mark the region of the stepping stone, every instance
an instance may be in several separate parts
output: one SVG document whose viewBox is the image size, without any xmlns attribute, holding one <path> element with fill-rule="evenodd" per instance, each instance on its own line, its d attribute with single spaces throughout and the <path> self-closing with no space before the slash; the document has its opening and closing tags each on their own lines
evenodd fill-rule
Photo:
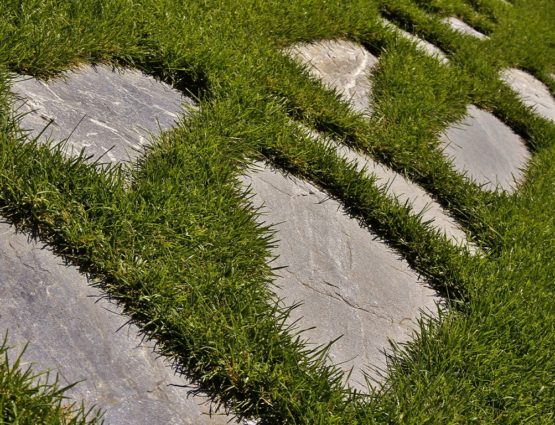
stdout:
<svg viewBox="0 0 555 425">
<path fill-rule="evenodd" d="M 39 81 L 27 76 L 18 76 L 13 83 L 12 91 L 23 99 L 16 103 L 19 112 L 35 111 L 24 116 L 21 123 L 21 128 L 31 130 L 28 137 L 35 137 L 50 123 L 40 140 L 51 138 L 58 141 L 68 138 L 68 153 L 78 153 L 82 148 L 86 148 L 89 155 L 94 155 L 93 160 L 102 157 L 102 162 L 130 161 L 138 157 L 147 141 L 150 133 L 157 133 L 173 126 L 178 117 L 187 112 L 181 105 L 192 105 L 192 101 L 178 93 L 169 86 L 143 74 L 136 70 L 125 70 L 117 73 L 107 66 L 87 66 L 66 74 L 64 79 L 55 79 L 48 82 Z"/>
<path fill-rule="evenodd" d="M 517 185 L 523 178 L 523 172 L 531 156 L 521 138 L 502 122 L 490 113 L 482 110 L 471 104 L 467 110 L 467 114 L 463 121 L 450 126 L 441 137 L 445 156 L 452 160 L 454 167 L 459 171 L 466 174 L 487 190 L 493 191 L 499 188 L 508 192 L 514 192 Z"/>
<path fill-rule="evenodd" d="M 175 375 L 171 367 L 153 352 L 151 344 L 142 342 L 136 326 L 125 324 L 128 320 L 117 306 L 103 298 L 100 291 L 89 286 L 86 277 L 78 272 L 76 268 L 65 266 L 62 260 L 36 242 L 32 241 L 5 223 L 0 224 L 0 333 L 9 332 L 9 344 L 15 347 L 13 353 L 20 351 L 26 342 L 31 342 L 23 357 L 25 364 L 32 362 L 34 371 L 50 370 L 59 373 L 61 386 L 84 380 L 66 393 L 76 402 L 83 400 L 88 408 L 94 405 L 104 410 L 106 423 L 113 425 L 174 424 L 190 424 L 225 425 L 233 418 L 222 415 L 208 416 L 211 406 L 207 398 L 190 394 L 195 387 L 182 377 Z"/>
<path fill-rule="evenodd" d="M 465 35 L 471 36 L 482 40 L 489 39 L 488 35 L 483 34 L 464 22 L 454 17 L 443 18 L 442 22 L 450 27 L 455 31 Z"/>
<path fill-rule="evenodd" d="M 369 74 L 371 68 L 377 64 L 377 59 L 370 55 L 372 59 L 364 59 L 368 53 L 361 46 L 341 41 L 337 42 L 326 41 L 310 44 L 303 44 L 294 46 L 289 50 L 295 59 L 308 66 L 311 73 L 325 84 L 341 93 L 363 93 L 367 98 L 371 93 L 371 85 Z M 423 215 L 425 220 L 435 220 L 431 225 L 445 234 L 457 244 L 467 243 L 466 237 L 455 221 L 419 186 L 410 182 L 402 176 L 386 167 L 379 165 L 369 157 L 357 153 L 346 147 L 336 144 L 339 153 L 355 161 L 359 169 L 366 167 L 368 174 L 375 174 L 380 184 L 388 184 L 388 192 L 392 197 L 396 197 L 403 203 L 408 200 L 416 212 L 425 211 Z M 350 100 L 351 106 L 360 113 L 363 103 L 359 100 Z M 307 133 L 317 140 L 321 137 L 316 133 L 306 129 Z M 368 101 L 365 106 L 369 115 L 371 111 Z M 346 58 L 343 63 L 336 58 Z M 360 69 L 367 68 L 365 72 L 361 74 Z M 343 76 L 342 72 L 347 72 L 347 77 Z M 350 101 L 347 95 L 344 99 Z"/>
<path fill-rule="evenodd" d="M 521 70 L 514 68 L 510 68 L 501 71 L 501 79 L 507 84 L 516 92 L 523 103 L 528 106 L 534 109 L 536 113 L 550 120 L 555 121 L 555 100 L 551 95 L 549 89 L 540 81 L 531 75 Z"/>
<path fill-rule="evenodd" d="M 62 385 L 85 379 L 68 393 L 76 400 L 105 409 L 107 423 L 114 425 L 147 424 L 225 424 L 233 419 L 227 415 L 207 416 L 212 406 L 205 398 L 188 394 L 196 387 L 178 375 L 155 354 L 149 344 L 142 343 L 136 326 L 124 326 L 128 318 L 121 315 L 121 310 L 104 299 L 100 291 L 89 286 L 86 278 L 73 267 L 64 266 L 62 260 L 4 224 L 0 224 L 0 284 L 2 288 L 0 303 L 0 333 L 9 330 L 10 343 L 20 347 L 30 341 L 24 359 L 36 363 L 35 370 L 49 369 L 60 374 Z M 184 111 L 180 104 L 190 102 L 177 91 L 136 71 L 114 72 L 104 67 L 84 67 L 68 75 L 65 81 L 55 80 L 45 83 L 29 78 L 18 78 L 11 89 L 22 98 L 18 103 L 35 110 L 25 116 L 21 125 L 36 136 L 51 118 L 55 123 L 49 127 L 49 135 L 55 139 L 70 137 L 70 155 L 83 149 L 97 158 L 113 147 L 106 155 L 112 162 L 125 161 L 135 158 L 147 140 L 147 133 L 169 128 Z"/>
<path fill-rule="evenodd" d="M 439 300 L 434 291 L 421 283 L 418 276 L 401 257 L 359 224 L 357 220 L 347 216 L 340 204 L 309 183 L 282 174 L 267 167 L 249 172 L 243 179 L 243 184 L 252 186 L 254 206 L 263 206 L 261 220 L 275 224 L 279 241 L 275 254 L 279 255 L 276 266 L 287 266 L 279 272 L 276 292 L 288 306 L 300 300 L 304 303 L 292 313 L 291 320 L 300 319 L 299 327 L 303 329 L 315 327 L 303 334 L 314 346 L 327 343 L 342 336 L 331 348 L 330 360 L 346 371 L 354 369 L 347 384 L 360 390 L 366 390 L 364 372 L 379 380 L 377 373 L 368 367 L 386 369 L 386 358 L 383 351 L 389 349 L 388 338 L 398 342 L 407 341 L 415 328 L 415 319 L 420 316 L 420 311 L 437 312 L 436 304 Z"/>
<path fill-rule="evenodd" d="M 372 87 L 369 73 L 377 65 L 378 59 L 356 43 L 342 40 L 325 40 L 307 44 L 297 44 L 288 49 L 286 53 L 303 64 L 308 66 L 308 70 L 312 76 L 319 80 L 329 88 L 338 92 L 344 100 L 350 103 L 354 111 L 368 115 L 372 113 L 369 99 Z"/>
<path fill-rule="evenodd" d="M 431 43 L 416 36 L 408 32 L 403 30 L 384 18 L 380 19 L 386 27 L 391 29 L 398 33 L 401 36 L 411 41 L 415 44 L 418 49 L 437 59 L 442 63 L 446 64 L 450 62 L 444 52 L 436 46 Z"/>
</svg>

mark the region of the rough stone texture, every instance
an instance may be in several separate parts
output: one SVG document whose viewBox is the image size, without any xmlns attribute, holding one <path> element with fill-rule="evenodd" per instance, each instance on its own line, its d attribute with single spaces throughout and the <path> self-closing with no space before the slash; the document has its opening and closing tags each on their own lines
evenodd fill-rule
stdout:
<svg viewBox="0 0 555 425">
<path fill-rule="evenodd" d="M 489 37 L 473 28 L 469 25 L 462 21 L 454 17 L 449 17 L 442 20 L 445 24 L 449 26 L 454 30 L 462 34 L 471 36 L 482 40 L 489 39 Z"/>
<path fill-rule="evenodd" d="M 148 141 L 149 133 L 158 133 L 160 129 L 169 129 L 179 116 L 186 111 L 180 105 L 185 104 L 191 105 L 191 100 L 184 97 L 167 85 L 159 82 L 135 70 L 113 71 L 105 66 L 92 67 L 88 66 L 66 74 L 66 78 L 43 82 L 27 76 L 18 76 L 13 83 L 12 90 L 16 95 L 25 99 L 22 106 L 18 101 L 19 112 L 36 111 L 24 116 L 21 125 L 21 129 L 31 129 L 30 136 L 36 136 L 48 123 L 52 122 L 43 135 L 42 140 L 48 137 L 58 141 L 69 137 L 68 149 L 74 153 L 85 147 L 88 154 L 93 154 L 97 158 L 104 155 L 102 162 L 114 162 L 132 160 L 138 156 Z"/>
<path fill-rule="evenodd" d="M 0 331 L 3 335 L 9 329 L 9 342 L 19 351 L 26 341 L 31 341 L 23 360 L 35 363 L 35 371 L 49 369 L 60 374 L 60 380 L 63 385 L 85 379 L 68 393 L 77 400 L 83 399 L 89 407 L 94 404 L 106 411 L 106 423 L 111 425 L 176 424 L 227 424 L 231 417 L 220 415 L 209 417 L 210 405 L 205 398 L 190 395 L 188 389 L 171 385 L 189 385 L 185 379 L 174 374 L 171 368 L 155 355 L 150 345 L 142 342 L 136 326 L 126 325 L 127 318 L 121 315 L 119 307 L 101 298 L 101 292 L 89 286 L 85 277 L 73 267 L 64 266 L 62 260 L 35 242 L 29 242 L 26 236 L 15 233 L 12 227 L 0 222 Z"/>
<path fill-rule="evenodd" d="M 280 242 L 275 250 L 279 257 L 277 266 L 288 266 L 279 271 L 277 294 L 289 305 L 300 300 L 304 304 L 293 312 L 291 320 L 300 319 L 300 328 L 316 327 L 305 334 L 313 344 L 324 344 L 343 335 L 331 348 L 331 361 L 346 370 L 354 368 L 348 384 L 364 391 L 364 369 L 374 378 L 377 374 L 366 367 L 382 368 L 386 366 L 383 351 L 388 347 L 388 338 L 400 342 L 408 340 L 421 310 L 435 312 L 437 299 L 434 291 L 419 282 L 418 277 L 400 257 L 355 220 L 345 215 L 340 205 L 314 186 L 295 178 L 287 178 L 279 172 L 266 168 L 258 171 L 251 171 L 244 179 L 244 185 L 251 185 L 254 193 L 253 203 L 258 206 L 264 204 L 262 220 L 275 225 Z"/>
<path fill-rule="evenodd" d="M 382 18 L 382 21 L 385 26 L 393 30 L 403 37 L 415 43 L 416 47 L 422 51 L 437 59 L 442 63 L 446 64 L 450 62 L 447 57 L 443 51 L 436 46 L 431 43 L 416 36 L 408 32 L 403 30 L 392 23 L 386 19 Z"/>
<path fill-rule="evenodd" d="M 534 109 L 536 113 L 555 122 L 555 100 L 551 95 L 549 89 L 540 81 L 531 75 L 519 69 L 511 68 L 502 71 L 501 76 L 502 80 L 506 82 L 518 95 L 524 104 Z"/>
<path fill-rule="evenodd" d="M 444 148 L 444 154 L 453 161 L 455 168 L 461 172 L 465 172 L 479 184 L 483 184 L 484 189 L 494 190 L 498 187 L 512 193 L 516 188 L 516 184 L 521 180 L 530 155 L 522 140 L 508 127 L 493 115 L 478 108 L 471 104 L 467 111 L 467 115 L 462 122 L 457 123 L 448 128 L 441 138 Z"/>
<path fill-rule="evenodd" d="M 354 111 L 365 114 L 371 114 L 370 96 L 372 87 L 369 75 L 372 69 L 379 60 L 359 45 L 348 41 L 336 40 L 326 40 L 307 44 L 299 44 L 288 49 L 287 53 L 308 67 L 309 72 L 331 89 L 335 89 L 345 100 L 349 101 Z"/>
</svg>

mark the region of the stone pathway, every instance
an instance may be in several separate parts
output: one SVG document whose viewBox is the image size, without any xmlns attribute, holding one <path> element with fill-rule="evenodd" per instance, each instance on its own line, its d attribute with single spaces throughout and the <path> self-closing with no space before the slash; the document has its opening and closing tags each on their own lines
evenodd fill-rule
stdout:
<svg viewBox="0 0 555 425">
<path fill-rule="evenodd" d="M 279 272 L 277 295 L 284 298 L 286 305 L 302 300 L 302 306 L 295 310 L 290 319 L 299 319 L 299 328 L 315 327 L 304 334 L 314 346 L 328 342 L 342 336 L 331 348 L 331 361 L 346 371 L 354 368 L 348 384 L 360 390 L 366 390 L 364 372 L 377 379 L 379 374 L 367 367 L 384 369 L 386 365 L 383 351 L 389 347 L 388 338 L 398 342 L 407 341 L 415 327 L 415 318 L 420 317 L 420 309 L 434 314 L 439 299 L 433 290 L 423 285 L 416 274 L 401 257 L 345 213 L 340 205 L 310 183 L 291 177 L 259 164 L 259 169 L 251 171 L 244 179 L 244 184 L 251 185 L 254 193 L 253 203 L 257 206 L 263 205 L 261 221 L 276 223 L 277 235 L 280 240 L 275 252 L 279 257 L 274 267 L 287 266 Z"/>
<path fill-rule="evenodd" d="M 501 75 L 502 80 L 514 90 L 524 104 L 534 109 L 536 113 L 549 120 L 555 121 L 555 100 L 552 96 L 548 88 L 540 81 L 531 75 L 521 70 L 514 68 L 502 70 Z"/>
<path fill-rule="evenodd" d="M 477 38 L 483 40 L 489 39 L 488 36 L 478 31 L 469 25 L 455 17 L 449 17 L 444 19 L 441 21 L 453 29 L 453 30 L 462 34 Z"/>
</svg>

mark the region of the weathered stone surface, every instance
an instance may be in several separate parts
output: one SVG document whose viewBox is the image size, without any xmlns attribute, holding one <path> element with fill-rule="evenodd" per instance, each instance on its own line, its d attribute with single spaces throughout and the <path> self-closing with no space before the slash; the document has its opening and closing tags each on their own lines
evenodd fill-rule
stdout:
<svg viewBox="0 0 555 425">
<path fill-rule="evenodd" d="M 286 52 L 291 56 L 307 66 L 309 71 L 315 78 L 319 79 L 328 87 L 337 91 L 352 107 L 357 113 L 371 114 L 371 104 L 369 100 L 372 86 L 369 77 L 370 72 L 379 60 L 359 45 L 348 41 L 338 40 L 325 40 L 308 44 L 299 44 L 292 47 Z"/>
<path fill-rule="evenodd" d="M 498 187 L 512 193 L 516 188 L 516 184 L 521 180 L 530 155 L 523 142 L 513 131 L 493 115 L 478 108 L 471 104 L 463 121 L 455 124 L 448 128 L 441 138 L 444 148 L 444 154 L 452 160 L 453 164 L 457 170 L 464 172 L 487 190 L 494 190 Z"/>
<path fill-rule="evenodd" d="M 501 76 L 502 80 L 506 82 L 518 95 L 524 104 L 534 109 L 536 113 L 555 122 L 555 100 L 551 95 L 549 89 L 540 81 L 531 75 L 519 69 L 511 68 L 502 71 Z"/>
<path fill-rule="evenodd" d="M 471 36 L 482 40 L 489 39 L 489 37 L 473 28 L 469 25 L 462 21 L 454 17 L 449 17 L 442 20 L 445 24 L 449 26 L 454 30 L 462 34 Z"/>
<path fill-rule="evenodd" d="M 276 266 L 288 266 L 279 271 L 277 294 L 289 305 L 300 300 L 304 304 L 293 312 L 291 319 L 300 319 L 300 328 L 316 327 L 305 334 L 313 344 L 325 344 L 343 335 L 331 348 L 331 361 L 347 370 L 354 368 L 348 383 L 357 389 L 365 389 L 364 370 L 372 377 L 377 375 L 366 367 L 385 368 L 385 356 L 382 351 L 388 348 L 388 337 L 399 342 L 408 340 L 421 310 L 435 312 L 437 299 L 434 291 L 422 284 L 406 262 L 368 231 L 360 226 L 356 220 L 345 215 L 340 205 L 314 186 L 293 177 L 287 178 L 278 172 L 265 168 L 257 171 L 251 171 L 244 179 L 244 185 L 252 185 L 255 206 L 264 204 L 262 220 L 275 225 L 279 242 L 276 252 L 279 256 Z"/>
<path fill-rule="evenodd" d="M 24 357 L 25 362 L 33 362 L 36 371 L 48 369 L 59 373 L 61 385 L 82 381 L 68 393 L 77 401 L 84 400 L 88 406 L 94 405 L 106 410 L 106 423 L 111 425 L 176 424 L 226 424 L 232 418 L 222 415 L 208 416 L 210 405 L 206 398 L 190 395 L 188 389 L 179 386 L 190 385 L 183 377 L 176 376 L 168 364 L 156 355 L 149 344 L 142 342 L 135 325 L 125 325 L 128 319 L 121 315 L 119 307 L 101 298 L 101 292 L 89 286 L 86 278 L 73 267 L 65 266 L 60 259 L 35 242 L 29 242 L 26 236 L 14 232 L 13 228 L 0 222 L 0 333 L 9 330 L 9 343 L 20 350 L 26 342 L 30 342 Z"/>
<path fill-rule="evenodd" d="M 24 98 L 23 105 L 18 101 L 19 112 L 35 111 L 24 116 L 20 128 L 31 130 L 30 137 L 36 136 L 47 124 L 51 123 L 43 135 L 42 139 L 49 137 L 55 140 L 70 139 L 67 147 L 71 153 L 77 153 L 83 148 L 87 148 L 87 153 L 94 156 L 93 160 L 104 155 L 102 162 L 112 162 L 132 160 L 140 154 L 142 147 L 147 143 L 149 132 L 158 133 L 160 129 L 169 129 L 179 116 L 185 112 L 181 105 L 186 104 L 191 105 L 191 101 L 169 86 L 144 75 L 137 70 L 113 71 L 105 66 L 92 67 L 87 65 L 67 74 L 65 79 L 57 79 L 47 82 L 39 81 L 31 77 L 18 76 L 13 83 L 12 90 L 17 96 Z"/>
<path fill-rule="evenodd" d="M 411 41 L 415 44 L 417 48 L 431 56 L 436 58 L 442 63 L 446 64 L 450 62 L 447 57 L 443 51 L 436 46 L 431 43 L 416 36 L 408 32 L 403 30 L 392 23 L 386 19 L 382 18 L 382 22 L 383 22 L 385 26 L 393 30 L 403 37 Z"/>
</svg>

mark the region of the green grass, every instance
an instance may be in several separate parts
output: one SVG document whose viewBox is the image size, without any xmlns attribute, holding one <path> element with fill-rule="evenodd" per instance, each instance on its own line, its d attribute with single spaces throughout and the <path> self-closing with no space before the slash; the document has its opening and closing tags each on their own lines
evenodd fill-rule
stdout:
<svg viewBox="0 0 555 425">
<path fill-rule="evenodd" d="M 511 7 L 498 0 L 396 0 L 333 2 L 323 0 L 257 1 L 84 0 L 76 3 L 51 0 L 5 0 L 0 10 L 0 213 L 18 227 L 36 234 L 56 251 L 89 273 L 180 369 L 237 416 L 258 418 L 264 423 L 349 424 L 394 423 L 551 423 L 555 421 L 554 296 L 555 212 L 555 125 L 531 113 L 498 78 L 498 70 L 510 66 L 525 69 L 544 81 L 555 94 L 555 82 L 546 77 L 555 71 L 555 8 L 551 0 L 516 1 Z M 308 351 L 298 330 L 284 326 L 288 311 L 278 307 L 271 291 L 272 273 L 269 253 L 274 240 L 271 230 L 256 224 L 256 215 L 237 178 L 253 159 L 266 159 L 286 170 L 313 181 L 343 203 L 350 213 L 400 252 L 408 262 L 449 300 L 449 312 L 423 322 L 419 338 L 399 349 L 391 360 L 390 377 L 364 397 L 342 387 L 342 373 L 325 363 L 326 350 Z M 200 110 L 160 137 L 133 169 L 95 167 L 82 158 L 66 159 L 59 148 L 25 142 L 9 112 L 9 71 L 48 77 L 81 63 L 102 62 L 137 67 L 197 97 Z M 441 155 L 437 135 L 461 116 L 470 102 L 492 112 L 522 136 L 534 155 L 525 182 L 516 195 L 486 193 L 456 173 Z M 381 58 L 373 74 L 375 114 L 368 121 L 350 111 L 335 93 L 329 92 L 281 52 L 292 43 L 327 38 L 356 40 Z M 307 138 L 292 119 L 365 152 L 422 185 L 461 223 L 485 255 L 474 257 L 455 247 L 335 153 L 333 149 Z M 434 43 L 445 51 L 453 65 L 445 67 L 379 24 L 380 13 L 401 27 Z M 456 14 L 492 37 L 483 43 L 450 31 L 439 18 Z"/>
</svg>

